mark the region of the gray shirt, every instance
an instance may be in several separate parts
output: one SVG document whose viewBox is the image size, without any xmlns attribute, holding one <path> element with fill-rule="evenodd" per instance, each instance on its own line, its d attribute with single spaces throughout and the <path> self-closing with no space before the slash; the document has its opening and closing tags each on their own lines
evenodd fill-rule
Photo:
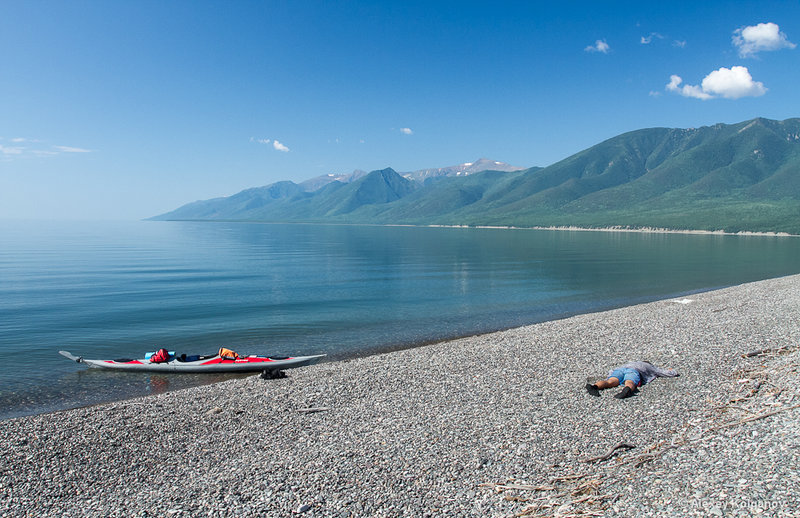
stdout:
<svg viewBox="0 0 800 518">
<path fill-rule="evenodd" d="M 650 363 L 645 361 L 632 361 L 618 368 L 631 368 L 637 370 L 641 377 L 641 385 L 648 383 L 658 377 L 676 377 L 680 375 L 673 369 L 664 369 L 657 367 Z M 611 374 L 612 370 L 609 374 L 609 377 Z"/>
</svg>

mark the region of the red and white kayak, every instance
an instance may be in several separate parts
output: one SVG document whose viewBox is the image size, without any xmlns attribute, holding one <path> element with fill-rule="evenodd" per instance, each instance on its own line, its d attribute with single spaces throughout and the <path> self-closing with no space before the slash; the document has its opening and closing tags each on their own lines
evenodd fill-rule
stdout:
<svg viewBox="0 0 800 518">
<path fill-rule="evenodd" d="M 118 370 L 187 373 L 251 372 L 272 372 L 314 364 L 318 362 L 326 354 L 308 356 L 288 357 L 247 356 L 234 359 L 224 358 L 218 355 L 196 356 L 171 357 L 169 361 L 157 363 L 152 362 L 148 359 L 93 360 L 75 356 L 66 351 L 58 351 L 61 355 L 73 361 L 84 364 L 91 368 L 97 368 Z"/>
</svg>

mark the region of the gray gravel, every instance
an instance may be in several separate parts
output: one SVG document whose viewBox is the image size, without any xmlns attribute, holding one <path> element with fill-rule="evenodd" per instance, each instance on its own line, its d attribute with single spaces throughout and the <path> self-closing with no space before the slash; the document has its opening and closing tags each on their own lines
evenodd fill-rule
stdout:
<svg viewBox="0 0 800 518">
<path fill-rule="evenodd" d="M 9 516 L 493 516 L 795 516 L 800 506 L 800 408 L 800 352 L 800 276 L 791 276 L 690 296 L 691 302 L 668 300 L 462 339 L 419 348 L 289 371 L 286 380 L 262 380 L 258 376 L 116 403 L 0 422 L 0 438 L 7 451 L 0 458 L 0 515 Z M 602 377 L 610 367 L 636 358 L 679 370 L 681 378 L 656 380 L 631 399 L 617 401 L 614 388 L 595 399 L 582 389 L 587 380 Z M 606 460 L 587 463 L 623 440 L 634 448 L 617 450 Z M 784 347 L 790 349 L 744 359 L 743 352 Z"/>
</svg>

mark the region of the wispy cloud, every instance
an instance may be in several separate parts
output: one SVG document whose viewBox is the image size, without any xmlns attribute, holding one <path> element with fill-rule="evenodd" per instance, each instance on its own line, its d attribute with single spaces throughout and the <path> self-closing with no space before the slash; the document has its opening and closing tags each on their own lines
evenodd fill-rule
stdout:
<svg viewBox="0 0 800 518">
<path fill-rule="evenodd" d="M 672 75 L 665 89 L 686 97 L 708 100 L 720 97 L 730 99 L 738 99 L 744 97 L 757 97 L 765 94 L 767 89 L 762 82 L 754 81 L 747 68 L 742 66 L 734 66 L 730 68 L 723 67 L 708 74 L 699 85 L 680 85 L 683 81 L 679 75 Z"/>
<path fill-rule="evenodd" d="M 756 25 L 743 27 L 735 30 L 733 34 L 732 41 L 733 45 L 738 48 L 739 56 L 745 58 L 755 56 L 758 52 L 767 51 L 774 51 L 786 48 L 793 49 L 797 45 L 789 41 L 785 33 L 781 32 L 779 26 L 774 23 L 770 22 L 768 23 L 760 23 Z"/>
<path fill-rule="evenodd" d="M 42 157 L 58 155 L 65 153 L 89 153 L 93 150 L 71 146 L 57 145 L 49 145 L 44 141 L 37 139 L 21 137 L 14 137 L 12 138 L 0 138 L 0 141 L 5 141 L 14 145 L 6 145 L 0 144 L 0 154 L 7 161 L 13 158 L 19 158 Z"/>
<path fill-rule="evenodd" d="M 24 148 L 15 146 L 6 146 L 0 145 L 0 154 L 7 155 L 18 155 L 23 153 Z"/>
<path fill-rule="evenodd" d="M 603 39 L 601 40 L 597 39 L 594 45 L 589 45 L 583 49 L 587 52 L 598 52 L 606 54 L 610 51 L 610 47 L 608 43 Z"/>
<path fill-rule="evenodd" d="M 405 127 L 400 129 L 400 132 L 406 135 L 413 135 L 414 132 L 409 128 L 407 127 Z"/>
<path fill-rule="evenodd" d="M 68 146 L 59 146 L 53 146 L 57 150 L 66 153 L 88 153 L 92 151 L 90 150 L 76 147 Z"/>
<path fill-rule="evenodd" d="M 672 45 L 675 47 L 680 48 L 685 48 L 687 44 L 688 43 L 684 40 L 675 40 Z"/>
<path fill-rule="evenodd" d="M 277 140 L 273 140 L 273 148 L 278 151 L 285 152 L 289 152 L 290 150 L 289 148 Z"/>
</svg>

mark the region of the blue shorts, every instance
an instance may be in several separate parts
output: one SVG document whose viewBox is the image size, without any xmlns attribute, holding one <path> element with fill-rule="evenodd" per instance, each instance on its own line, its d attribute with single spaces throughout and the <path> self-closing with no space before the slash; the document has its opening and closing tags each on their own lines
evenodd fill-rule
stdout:
<svg viewBox="0 0 800 518">
<path fill-rule="evenodd" d="M 609 374 L 609 378 L 613 377 L 618 379 L 620 385 L 624 385 L 625 381 L 631 380 L 637 387 L 641 385 L 641 378 L 639 373 L 636 369 L 630 368 L 616 368 Z"/>
</svg>

